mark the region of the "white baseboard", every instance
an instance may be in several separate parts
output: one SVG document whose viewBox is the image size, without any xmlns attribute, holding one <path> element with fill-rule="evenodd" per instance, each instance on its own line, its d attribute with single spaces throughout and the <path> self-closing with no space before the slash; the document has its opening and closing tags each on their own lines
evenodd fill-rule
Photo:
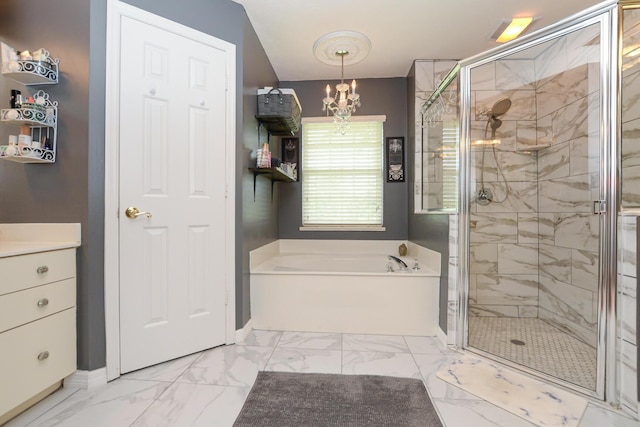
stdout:
<svg viewBox="0 0 640 427">
<path fill-rule="evenodd" d="M 71 387 L 75 388 L 88 389 L 106 384 L 107 380 L 106 367 L 105 368 L 101 368 L 91 371 L 84 371 L 78 370 L 64 379 L 64 387 Z"/>
<path fill-rule="evenodd" d="M 245 341 L 246 338 L 253 329 L 252 324 L 252 319 L 250 319 L 245 325 L 242 329 L 240 329 L 236 330 L 235 337 L 235 341 L 236 343 Z"/>
<path fill-rule="evenodd" d="M 438 326 L 437 333 L 437 337 L 443 346 L 444 347 L 446 348 L 448 345 L 447 334 L 439 327 Z"/>
</svg>

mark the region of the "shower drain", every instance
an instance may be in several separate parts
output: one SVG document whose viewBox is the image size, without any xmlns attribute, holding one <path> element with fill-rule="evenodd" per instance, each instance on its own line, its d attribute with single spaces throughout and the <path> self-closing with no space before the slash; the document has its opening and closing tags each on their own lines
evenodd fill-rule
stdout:
<svg viewBox="0 0 640 427">
<path fill-rule="evenodd" d="M 510 342 L 515 345 L 522 346 L 526 345 L 525 344 L 525 342 L 520 340 L 515 339 L 511 339 Z"/>
</svg>

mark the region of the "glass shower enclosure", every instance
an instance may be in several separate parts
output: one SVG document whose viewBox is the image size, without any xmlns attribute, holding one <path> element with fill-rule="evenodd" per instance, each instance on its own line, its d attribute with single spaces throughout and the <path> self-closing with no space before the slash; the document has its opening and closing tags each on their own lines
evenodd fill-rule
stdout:
<svg viewBox="0 0 640 427">
<path fill-rule="evenodd" d="M 618 2 L 606 2 L 515 42 L 460 62 L 421 110 L 424 117 L 435 117 L 435 131 L 426 131 L 427 141 L 447 134 L 441 129 L 447 122 L 429 109 L 453 81 L 459 93 L 459 139 L 443 145 L 457 149 L 458 206 L 444 204 L 446 192 L 441 185 L 423 185 L 424 204 L 457 210 L 459 216 L 456 345 L 599 399 L 616 400 L 616 217 L 619 211 L 619 121 Z M 629 22 L 624 41 L 634 36 L 640 46 L 640 32 Z M 423 172 L 423 183 L 432 184 Z M 422 127 L 434 128 L 434 120 Z M 434 158 L 443 157 L 433 150 Z"/>
</svg>

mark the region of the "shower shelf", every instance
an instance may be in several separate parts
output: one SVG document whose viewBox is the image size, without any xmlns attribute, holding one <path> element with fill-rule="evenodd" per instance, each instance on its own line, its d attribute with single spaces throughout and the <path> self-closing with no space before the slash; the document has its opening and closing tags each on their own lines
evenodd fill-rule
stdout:
<svg viewBox="0 0 640 427">
<path fill-rule="evenodd" d="M 516 150 L 519 152 L 528 153 L 536 153 L 551 146 L 551 144 L 540 144 L 536 145 L 528 146 L 525 148 L 520 149 Z"/>
</svg>

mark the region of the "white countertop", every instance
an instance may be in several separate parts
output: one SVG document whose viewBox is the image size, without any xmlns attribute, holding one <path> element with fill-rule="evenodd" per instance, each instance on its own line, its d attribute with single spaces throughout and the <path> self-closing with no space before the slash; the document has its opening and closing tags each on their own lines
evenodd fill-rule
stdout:
<svg viewBox="0 0 640 427">
<path fill-rule="evenodd" d="M 77 223 L 21 223 L 19 224 L 0 224 L 0 258 L 19 255 L 70 248 L 79 247 L 81 239 L 81 224 Z"/>
</svg>

